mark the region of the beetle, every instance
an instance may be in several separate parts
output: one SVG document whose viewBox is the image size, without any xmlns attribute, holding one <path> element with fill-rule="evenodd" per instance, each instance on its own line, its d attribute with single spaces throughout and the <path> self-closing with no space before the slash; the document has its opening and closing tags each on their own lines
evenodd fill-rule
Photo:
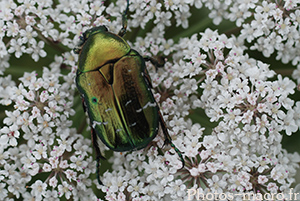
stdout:
<svg viewBox="0 0 300 201">
<path fill-rule="evenodd" d="M 127 0 L 127 6 L 122 16 L 122 28 L 118 34 L 111 33 L 105 26 L 100 26 L 92 28 L 83 33 L 81 37 L 79 47 L 74 49 L 75 53 L 79 54 L 78 67 L 76 74 L 76 85 L 81 95 L 84 109 L 88 114 L 90 121 L 93 145 L 97 155 L 97 176 L 99 184 L 102 184 L 99 177 L 99 162 L 101 158 L 105 158 L 101 154 L 99 147 L 100 140 L 111 150 L 120 152 L 127 151 L 138 150 L 146 147 L 156 136 L 160 126 L 164 134 L 165 140 L 164 144 L 170 144 L 175 150 L 179 156 L 182 162 L 182 167 L 184 167 L 184 162 L 182 154 L 172 142 L 165 123 L 161 114 L 158 106 L 151 91 L 151 81 L 145 65 L 145 61 L 150 61 L 157 67 L 159 67 L 158 63 L 153 58 L 147 57 L 142 57 L 136 50 L 132 49 L 123 38 L 126 32 L 127 24 L 127 14 L 129 6 L 129 0 Z"/>
</svg>

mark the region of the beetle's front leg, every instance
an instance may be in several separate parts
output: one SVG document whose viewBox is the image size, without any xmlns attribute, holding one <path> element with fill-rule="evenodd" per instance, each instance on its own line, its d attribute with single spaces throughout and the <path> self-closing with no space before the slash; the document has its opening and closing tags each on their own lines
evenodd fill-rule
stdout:
<svg viewBox="0 0 300 201">
<path fill-rule="evenodd" d="M 129 0 L 127 0 L 127 5 L 125 10 L 122 16 L 122 28 L 119 32 L 118 34 L 121 38 L 122 37 L 125 35 L 127 28 L 127 13 L 129 9 Z"/>
</svg>

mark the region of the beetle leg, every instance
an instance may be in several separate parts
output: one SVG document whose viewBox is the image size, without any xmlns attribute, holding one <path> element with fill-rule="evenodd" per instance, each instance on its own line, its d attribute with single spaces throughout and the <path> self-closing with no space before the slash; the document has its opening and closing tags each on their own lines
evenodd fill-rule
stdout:
<svg viewBox="0 0 300 201">
<path fill-rule="evenodd" d="M 123 14 L 122 15 L 122 28 L 119 32 L 118 34 L 121 38 L 122 37 L 125 35 L 127 28 L 127 13 L 129 9 L 129 0 L 127 0 L 127 6 Z"/>
<path fill-rule="evenodd" d="M 155 59 L 149 56 L 145 56 L 144 59 L 145 61 L 149 61 L 154 65 L 156 70 L 158 70 L 158 68 L 160 68 L 164 66 L 165 62 L 164 61 L 160 63 L 161 62 L 159 62 Z"/>
<path fill-rule="evenodd" d="M 181 151 L 172 143 L 172 140 L 168 132 L 166 125 L 160 112 L 159 110 L 158 114 L 159 112 L 159 118 L 161 125 L 164 135 L 165 138 L 164 145 L 170 144 L 171 146 L 176 152 L 180 158 L 182 163 L 182 167 L 181 169 L 185 166 L 185 162 L 182 155 Z"/>
<path fill-rule="evenodd" d="M 94 149 L 96 153 L 96 163 L 97 161 L 96 168 L 96 174 L 98 182 L 100 185 L 104 185 L 103 184 L 100 179 L 100 164 L 99 166 L 100 162 L 100 159 L 105 159 L 105 157 L 103 157 L 99 148 L 98 141 L 97 143 L 97 138 L 95 130 L 92 128 L 91 127 L 92 140 L 92 144 L 93 142 Z"/>
<path fill-rule="evenodd" d="M 182 169 L 185 165 L 185 163 L 181 152 L 172 142 L 172 140 L 168 132 L 166 125 L 160 112 L 159 110 L 158 112 L 159 116 L 159 120 L 164 134 L 165 139 L 164 144 L 164 146 L 168 144 L 172 145 L 171 146 L 176 152 L 180 158 L 182 163 Z M 145 58 L 144 56 L 145 61 L 150 61 L 155 67 L 157 71 L 158 66 L 159 67 L 163 67 L 165 65 L 158 62 L 158 61 L 151 57 L 146 56 Z M 152 88 L 151 80 L 149 75 L 147 71 L 147 69 L 145 69 L 144 74 L 145 79 L 149 86 Z"/>
<path fill-rule="evenodd" d="M 97 136 L 95 131 L 91 126 L 91 137 L 93 146 L 96 153 L 96 173 L 98 182 L 100 185 L 104 185 L 103 184 L 100 179 L 100 171 L 99 173 L 100 167 L 100 159 L 104 159 L 105 160 L 106 158 L 102 156 L 97 140 Z M 82 98 L 82 105 L 85 113 L 87 110 L 87 108 L 84 101 L 84 98 Z"/>
<path fill-rule="evenodd" d="M 85 114 L 87 112 L 87 108 L 85 102 L 84 103 L 84 98 L 82 97 L 81 101 L 82 99 L 82 106 Z"/>
</svg>

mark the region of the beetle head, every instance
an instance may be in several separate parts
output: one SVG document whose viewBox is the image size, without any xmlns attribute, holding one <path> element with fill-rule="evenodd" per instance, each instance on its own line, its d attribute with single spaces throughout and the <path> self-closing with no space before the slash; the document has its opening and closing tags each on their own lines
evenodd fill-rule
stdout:
<svg viewBox="0 0 300 201">
<path fill-rule="evenodd" d="M 108 30 L 106 26 L 102 25 L 103 26 L 93 27 L 85 31 L 79 38 L 80 40 L 77 47 L 72 50 L 77 54 L 79 54 L 81 50 L 83 45 L 90 36 L 100 32 L 107 32 Z"/>
</svg>

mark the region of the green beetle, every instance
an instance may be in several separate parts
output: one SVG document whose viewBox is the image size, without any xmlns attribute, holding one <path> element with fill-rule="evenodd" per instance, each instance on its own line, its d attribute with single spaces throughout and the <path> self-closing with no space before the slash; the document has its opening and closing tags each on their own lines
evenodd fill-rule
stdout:
<svg viewBox="0 0 300 201">
<path fill-rule="evenodd" d="M 82 97 L 84 107 L 87 111 L 91 122 L 92 138 L 93 143 L 97 156 L 97 177 L 100 184 L 99 173 L 99 161 L 102 157 L 98 143 L 100 139 L 110 150 L 122 152 L 141 149 L 147 146 L 156 136 L 161 125 L 165 138 L 165 144 L 170 144 L 178 154 L 184 167 L 184 161 L 181 153 L 172 142 L 161 114 L 158 106 L 151 91 L 151 82 L 145 64 L 145 60 L 150 61 L 157 66 L 158 62 L 148 57 L 144 58 L 136 51 L 130 48 L 127 42 L 122 38 L 126 34 L 127 22 L 126 17 L 129 5 L 129 0 L 127 0 L 127 7 L 123 15 L 123 25 L 118 35 L 112 33 L 104 26 L 95 27 L 86 31 L 81 38 L 81 42 L 78 48 L 74 50 L 79 56 L 78 69 L 76 75 L 76 85 Z"/>
</svg>

